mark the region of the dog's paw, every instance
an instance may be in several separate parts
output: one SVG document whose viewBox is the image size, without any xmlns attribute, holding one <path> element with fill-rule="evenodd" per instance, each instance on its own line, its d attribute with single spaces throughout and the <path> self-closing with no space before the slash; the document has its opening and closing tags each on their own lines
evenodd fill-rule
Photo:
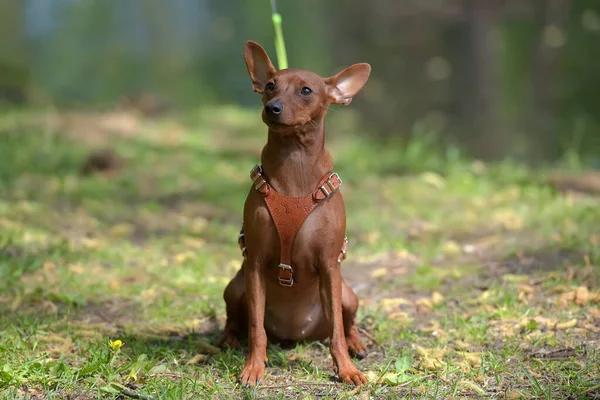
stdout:
<svg viewBox="0 0 600 400">
<path fill-rule="evenodd" d="M 341 381 L 348 384 L 354 384 L 355 386 L 359 386 L 362 384 L 366 384 L 367 380 L 365 376 L 356 368 L 352 366 L 344 369 L 340 369 L 338 375 Z"/>
<path fill-rule="evenodd" d="M 264 363 L 258 363 L 248 360 L 240 376 L 240 382 L 244 385 L 248 387 L 253 387 L 259 384 L 261 380 L 264 376 L 265 367 Z"/>
</svg>

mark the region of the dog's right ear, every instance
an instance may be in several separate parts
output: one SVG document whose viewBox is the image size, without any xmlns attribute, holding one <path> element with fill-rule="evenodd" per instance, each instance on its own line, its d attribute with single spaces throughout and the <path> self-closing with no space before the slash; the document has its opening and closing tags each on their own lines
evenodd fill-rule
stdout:
<svg viewBox="0 0 600 400">
<path fill-rule="evenodd" d="M 247 41 L 244 48 L 244 55 L 245 61 L 253 86 L 254 92 L 262 93 L 267 82 L 273 77 L 276 72 L 276 70 L 263 47 L 257 43 L 252 41 Z"/>
</svg>

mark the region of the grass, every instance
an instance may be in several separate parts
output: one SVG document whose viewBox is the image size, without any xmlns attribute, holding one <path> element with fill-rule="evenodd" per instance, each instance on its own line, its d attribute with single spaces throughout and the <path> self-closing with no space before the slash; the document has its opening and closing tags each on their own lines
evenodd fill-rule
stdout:
<svg viewBox="0 0 600 400">
<path fill-rule="evenodd" d="M 237 383 L 245 358 L 245 351 L 218 351 L 214 347 L 225 318 L 222 291 L 241 263 L 236 242 L 244 199 L 249 187 L 247 173 L 256 162 L 266 135 L 257 112 L 225 107 L 158 120 L 143 120 L 132 115 L 104 116 L 82 114 L 50 116 L 30 111 L 5 113 L 0 121 L 0 398 L 58 399 L 136 398 L 355 398 L 596 398 L 600 397 L 600 279 L 600 210 L 597 197 L 560 193 L 544 183 L 544 173 L 509 163 L 491 165 L 463 159 L 455 150 L 439 155 L 432 140 L 378 144 L 351 133 L 353 126 L 350 111 L 332 113 L 328 145 L 336 160 L 348 211 L 349 257 L 342 270 L 362 301 L 358 319 L 371 355 L 357 364 L 371 382 L 360 391 L 336 382 L 326 344 L 306 343 L 287 348 L 269 345 L 267 377 L 258 389 L 242 389 Z M 91 149 L 112 145 L 125 159 L 125 166 L 112 174 L 80 175 L 78 171 Z"/>
</svg>

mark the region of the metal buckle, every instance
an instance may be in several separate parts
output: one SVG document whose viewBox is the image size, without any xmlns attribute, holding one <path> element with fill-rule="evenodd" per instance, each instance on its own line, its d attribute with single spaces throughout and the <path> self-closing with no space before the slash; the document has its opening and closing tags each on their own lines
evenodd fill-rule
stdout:
<svg viewBox="0 0 600 400">
<path fill-rule="evenodd" d="M 333 172 L 329 177 L 329 182 L 335 175 L 339 181 L 340 183 L 339 185 L 340 187 L 343 183 L 342 179 L 340 177 L 337 173 Z"/>
<path fill-rule="evenodd" d="M 262 174 L 263 171 L 261 166 L 260 165 L 256 165 L 251 169 L 250 174 L 251 178 L 252 176 L 252 174 L 256 171 L 254 170 L 258 170 L 259 174 Z"/>
<path fill-rule="evenodd" d="M 338 189 L 342 184 L 343 182 L 337 173 L 333 172 L 329 177 L 326 183 L 325 184 L 329 187 L 328 191 L 324 184 L 322 187 L 321 185 L 320 190 L 322 191 L 326 198 L 330 197 L 337 189 L 336 188 L 331 181 L 331 180 L 334 176 L 338 179 L 339 183 Z"/>
<path fill-rule="evenodd" d="M 263 185 L 266 183 L 266 180 L 263 179 L 260 183 L 255 186 L 255 190 L 257 190 Z"/>
<path fill-rule="evenodd" d="M 262 174 L 261 173 L 257 173 L 253 179 L 252 177 L 252 182 L 255 183 L 256 183 L 257 180 L 262 177 Z"/>
<path fill-rule="evenodd" d="M 254 185 L 255 184 L 255 190 L 257 190 L 263 185 L 267 182 L 266 181 L 262 176 L 263 171 L 261 166 L 259 165 L 255 165 L 250 172 L 250 177 Z M 257 185 L 256 182 L 260 179 L 262 179 Z M 253 174 L 257 171 L 256 175 L 253 178 Z"/>
<path fill-rule="evenodd" d="M 293 274 L 290 279 L 283 279 L 280 277 L 278 277 L 279 281 L 279 283 L 283 286 L 289 287 L 293 286 L 293 282 L 294 282 L 293 278 Z M 286 264 L 280 263 L 279 265 L 279 269 L 280 268 L 292 271 L 292 267 L 291 266 Z"/>
</svg>

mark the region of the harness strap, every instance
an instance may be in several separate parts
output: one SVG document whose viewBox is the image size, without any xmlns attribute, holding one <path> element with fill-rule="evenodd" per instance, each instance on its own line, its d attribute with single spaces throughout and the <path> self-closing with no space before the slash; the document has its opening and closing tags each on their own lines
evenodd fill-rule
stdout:
<svg viewBox="0 0 600 400">
<path fill-rule="evenodd" d="M 332 196 L 341 185 L 342 181 L 337 173 L 328 174 L 323 177 L 313 192 L 303 197 L 290 197 L 284 196 L 275 191 L 266 180 L 261 166 L 257 165 L 251 171 L 250 176 L 255 189 L 262 194 L 278 233 L 280 241 L 280 258 L 278 279 L 281 285 L 291 287 L 294 282 L 294 272 L 291 261 L 293 241 L 304 221 L 320 202 Z M 244 257 L 247 251 L 245 244 L 243 226 L 238 239 Z M 345 238 L 338 260 L 338 264 L 345 258 L 347 239 Z"/>
</svg>

